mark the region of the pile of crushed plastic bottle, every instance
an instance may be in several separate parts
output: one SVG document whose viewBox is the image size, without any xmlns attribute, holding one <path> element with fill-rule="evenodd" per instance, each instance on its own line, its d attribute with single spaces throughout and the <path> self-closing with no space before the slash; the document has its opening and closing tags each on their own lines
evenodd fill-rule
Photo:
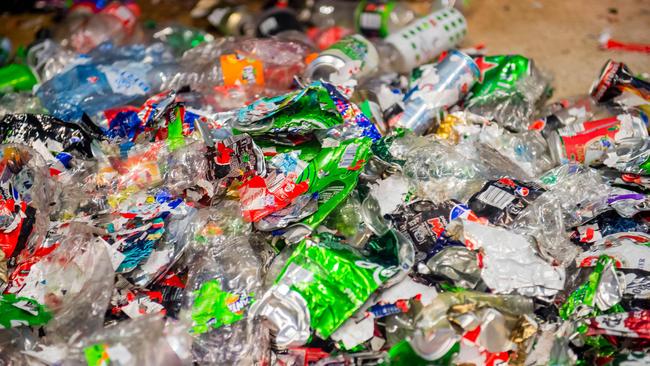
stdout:
<svg viewBox="0 0 650 366">
<path fill-rule="evenodd" d="M 15 56 L 3 56 L 0 137 L 0 362 L 4 365 L 507 365 L 647 365 L 650 361 L 650 157 L 650 84 L 613 60 L 594 72 L 594 85 L 583 95 L 550 104 L 551 78 L 524 55 L 489 55 L 482 48 L 456 49 L 468 29 L 462 7 L 433 2 L 423 15 L 399 1 L 322 1 L 300 7 L 284 1 L 271 2 L 256 14 L 245 6 L 214 7 L 214 2 L 201 0 L 191 14 L 207 18 L 214 28 L 208 31 L 179 26 L 161 27 L 143 22 L 137 5 L 129 2 L 76 2 L 64 19 Z"/>
</svg>

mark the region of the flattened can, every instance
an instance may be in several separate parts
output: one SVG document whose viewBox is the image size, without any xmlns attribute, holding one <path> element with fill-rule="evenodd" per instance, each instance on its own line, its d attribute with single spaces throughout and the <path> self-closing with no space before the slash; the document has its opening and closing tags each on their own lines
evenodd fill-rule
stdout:
<svg viewBox="0 0 650 366">
<path fill-rule="evenodd" d="M 308 65 L 305 74 L 305 78 L 312 80 L 332 81 L 332 76 L 336 75 L 346 67 L 351 67 L 349 77 L 360 80 L 375 72 L 379 64 L 379 58 L 378 53 L 374 45 L 367 39 L 361 35 L 355 34 L 344 38 L 335 43 L 324 51 Z M 359 63 L 358 67 L 352 67 L 353 63 Z"/>
<path fill-rule="evenodd" d="M 467 23 L 462 13 L 453 8 L 436 11 L 415 21 L 386 38 L 386 42 L 392 45 L 398 52 L 398 61 L 396 65 L 396 71 L 404 73 L 408 72 L 417 66 L 426 63 L 443 52 L 456 46 L 463 38 L 467 31 Z"/>
<path fill-rule="evenodd" d="M 479 77 L 479 68 L 470 56 L 456 50 L 451 50 L 442 61 L 425 69 L 426 65 L 419 69 L 424 69 L 420 79 L 415 82 L 413 88 L 407 93 L 404 111 L 397 121 L 399 127 L 407 128 L 420 135 L 425 134 L 432 126 L 435 121 L 434 117 L 462 99 L 472 87 Z"/>
<path fill-rule="evenodd" d="M 552 157 L 558 163 L 573 161 L 588 165 L 600 163 L 606 157 L 606 152 L 614 148 L 619 141 L 627 138 L 648 136 L 647 126 L 642 117 L 630 114 L 621 114 L 616 116 L 598 120 L 574 124 L 550 133 L 547 140 Z"/>
</svg>

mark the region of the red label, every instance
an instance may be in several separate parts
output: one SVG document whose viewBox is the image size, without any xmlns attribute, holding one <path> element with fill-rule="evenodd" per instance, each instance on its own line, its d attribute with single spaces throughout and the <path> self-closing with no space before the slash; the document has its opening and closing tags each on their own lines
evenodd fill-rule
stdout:
<svg viewBox="0 0 650 366">
<path fill-rule="evenodd" d="M 587 154 L 587 150 L 591 148 L 603 151 L 612 146 L 616 135 L 620 129 L 620 122 L 614 117 L 606 119 L 586 122 L 583 125 L 586 130 L 572 136 L 561 136 L 561 140 L 563 144 L 565 153 L 568 160 L 585 163 L 585 158 Z"/>
</svg>

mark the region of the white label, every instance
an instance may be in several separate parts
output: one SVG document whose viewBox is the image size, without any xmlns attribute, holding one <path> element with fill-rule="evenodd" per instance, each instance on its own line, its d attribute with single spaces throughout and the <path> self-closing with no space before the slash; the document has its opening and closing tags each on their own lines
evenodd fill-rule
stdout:
<svg viewBox="0 0 650 366">
<path fill-rule="evenodd" d="M 481 201 L 487 204 L 498 208 L 502 210 L 510 203 L 514 200 L 515 196 L 499 188 L 493 186 L 489 186 L 485 191 L 480 194 L 477 198 Z"/>
<path fill-rule="evenodd" d="M 381 15 L 376 13 L 362 13 L 360 17 L 360 24 L 361 28 L 368 29 L 380 29 L 381 25 Z"/>
<path fill-rule="evenodd" d="M 417 21 L 386 38 L 387 42 L 395 46 L 402 57 L 403 64 L 400 71 L 408 71 L 417 66 L 425 63 L 441 53 L 441 52 L 454 47 L 462 39 L 462 35 L 466 32 L 467 25 L 463 15 L 457 10 L 452 8 L 439 10 Z"/>
<path fill-rule="evenodd" d="M 37 315 L 39 313 L 38 312 L 33 304 L 27 301 L 23 300 L 14 303 L 13 306 L 29 313 L 33 315 Z"/>
<path fill-rule="evenodd" d="M 312 272 L 300 266 L 293 263 L 290 263 L 280 281 L 283 285 L 290 286 L 295 283 L 312 282 L 314 277 Z"/>
<path fill-rule="evenodd" d="M 108 354 L 112 365 L 113 361 L 120 365 L 126 365 L 130 364 L 134 361 L 132 355 L 126 347 L 120 343 L 119 343 L 114 346 L 108 347 L 105 352 Z"/>
<path fill-rule="evenodd" d="M 124 313 L 132 319 L 136 319 L 141 317 L 147 314 L 158 313 L 165 309 L 161 304 L 160 304 L 153 301 L 147 297 L 141 297 L 131 302 L 125 306 L 121 308 Z"/>
<path fill-rule="evenodd" d="M 111 88 L 116 93 L 131 96 L 138 96 L 147 94 L 151 89 L 146 80 L 146 74 L 151 68 L 151 66 L 146 64 L 135 65 L 124 62 L 117 62 L 110 66 L 106 66 L 102 65 L 98 66 L 99 70 L 104 73 Z"/>
</svg>

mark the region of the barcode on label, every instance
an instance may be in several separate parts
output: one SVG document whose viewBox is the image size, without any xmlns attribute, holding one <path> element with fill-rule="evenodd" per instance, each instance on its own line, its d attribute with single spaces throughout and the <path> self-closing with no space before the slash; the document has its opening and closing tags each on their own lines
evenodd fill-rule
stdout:
<svg viewBox="0 0 650 366">
<path fill-rule="evenodd" d="M 381 26 L 381 15 L 376 13 L 362 13 L 360 17 L 360 24 L 361 28 L 368 29 L 379 29 Z"/>
<path fill-rule="evenodd" d="M 338 165 L 339 168 L 344 168 L 346 169 L 350 167 L 355 161 L 356 152 L 358 147 L 355 143 L 351 145 L 347 146 L 345 151 Z"/>
<path fill-rule="evenodd" d="M 480 194 L 477 198 L 481 201 L 487 204 L 498 208 L 502 210 L 510 203 L 514 200 L 515 196 L 503 190 L 493 186 L 489 186 L 485 191 Z"/>
</svg>

